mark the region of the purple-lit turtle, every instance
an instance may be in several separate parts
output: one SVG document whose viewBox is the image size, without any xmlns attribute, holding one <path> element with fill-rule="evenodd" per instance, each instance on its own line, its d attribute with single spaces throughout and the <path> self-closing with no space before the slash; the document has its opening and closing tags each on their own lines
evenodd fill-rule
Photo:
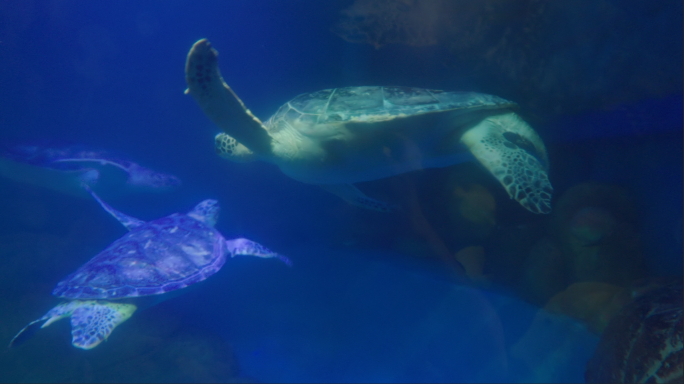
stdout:
<svg viewBox="0 0 684 384">
<path fill-rule="evenodd" d="M 32 334 L 42 322 L 41 329 L 64 317 L 71 317 L 72 343 L 77 348 L 90 349 L 107 339 L 114 328 L 129 318 L 145 296 L 159 295 L 178 290 L 204 280 L 218 271 L 229 256 L 247 255 L 268 258 L 276 257 L 291 265 L 288 259 L 252 241 L 242 238 L 226 240 L 214 227 L 219 211 L 217 200 L 204 200 L 187 214 L 176 213 L 150 222 L 145 222 L 126 215 L 112 208 L 86 187 L 102 207 L 122 223 L 129 231 L 58 284 L 52 294 L 66 300 L 52 309 L 42 317 L 28 324 L 10 341 L 10 347 L 17 344 Z"/>
<path fill-rule="evenodd" d="M 0 175 L 16 181 L 28 183 L 73 195 L 87 197 L 81 185 L 87 185 L 105 196 L 110 198 L 130 192 L 161 192 L 170 190 L 181 185 L 180 180 L 175 176 L 155 171 L 107 151 L 89 149 L 77 146 L 57 148 L 40 145 L 21 145 L 7 148 L 0 157 Z"/>
</svg>

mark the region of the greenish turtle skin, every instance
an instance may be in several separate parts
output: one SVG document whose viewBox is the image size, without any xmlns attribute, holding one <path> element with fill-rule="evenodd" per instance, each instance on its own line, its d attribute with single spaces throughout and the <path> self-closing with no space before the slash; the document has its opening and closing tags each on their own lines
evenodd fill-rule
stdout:
<svg viewBox="0 0 684 384">
<path fill-rule="evenodd" d="M 298 96 L 284 105 L 264 123 L 251 113 L 231 88 L 223 81 L 218 66 L 218 53 L 205 38 L 194 44 L 188 55 L 186 63 L 186 79 L 188 90 L 206 115 L 224 132 L 216 136 L 216 149 L 219 155 L 237 162 L 260 160 L 275 164 L 288 176 L 301 182 L 318 185 L 357 206 L 382 211 L 392 210 L 389 205 L 365 196 L 353 183 L 379 179 L 419 169 L 445 166 L 476 159 L 498 179 L 510 196 L 533 213 L 550 213 L 552 188 L 548 178 L 548 161 L 545 146 L 535 131 L 512 111 L 516 104 L 496 96 L 471 92 L 449 92 L 416 88 L 370 86 L 329 89 Z"/>
<path fill-rule="evenodd" d="M 606 328 L 593 356 L 588 363 L 585 375 L 586 382 L 591 383 L 681 383 L 683 378 L 684 359 L 683 348 L 683 289 L 681 279 L 665 283 L 643 287 L 633 293 L 634 299 L 615 315 Z"/>
</svg>

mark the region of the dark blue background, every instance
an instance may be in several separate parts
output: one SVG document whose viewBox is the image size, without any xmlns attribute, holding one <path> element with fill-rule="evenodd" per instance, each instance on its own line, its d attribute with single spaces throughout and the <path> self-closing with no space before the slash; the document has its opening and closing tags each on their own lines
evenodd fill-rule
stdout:
<svg viewBox="0 0 684 384">
<path fill-rule="evenodd" d="M 266 381 L 579 381 L 597 338 L 565 319 L 554 319 L 534 340 L 502 364 L 499 357 L 519 342 L 537 309 L 505 294 L 478 291 L 452 285 L 434 263 L 411 259 L 388 249 L 350 251 L 337 244 L 338 234 L 361 224 L 390 228 L 385 233 L 407 225 L 373 212 L 357 212 L 334 196 L 287 178 L 270 164 L 233 164 L 219 159 L 213 152 L 213 136 L 218 132 L 185 91 L 184 62 L 189 48 L 197 39 L 207 37 L 218 51 L 223 77 L 257 116 L 266 119 L 285 101 L 301 93 L 342 86 L 379 84 L 488 92 L 518 101 L 523 113 L 547 143 L 552 164 L 551 179 L 558 195 L 577 183 L 592 180 L 627 186 L 639 203 L 647 263 L 659 275 L 682 273 L 682 2 L 662 1 L 659 7 L 644 10 L 639 2 L 605 2 L 626 9 L 619 25 L 597 28 L 603 35 L 584 35 L 560 26 L 601 23 L 600 12 L 591 6 L 586 13 L 568 14 L 543 44 L 549 49 L 549 60 L 567 60 L 578 83 L 599 82 L 571 113 L 544 108 L 490 71 L 478 69 L 477 58 L 467 64 L 446 65 L 454 59 L 444 47 L 373 46 L 346 42 L 330 30 L 352 1 L 235 1 L 29 1 L 0 3 L 0 142 L 78 143 L 119 150 L 149 167 L 177 174 L 185 185 L 173 194 L 128 197 L 112 203 L 116 208 L 145 220 L 192 208 L 200 199 L 219 198 L 223 208 L 217 227 L 227 236 L 247 236 L 292 257 L 295 265 L 291 270 L 271 260 L 229 260 L 223 271 L 192 292 L 150 310 L 181 318 L 184 324 L 205 327 L 232 344 L 244 376 Z M 88 246 L 55 262 L 51 273 L 28 275 L 24 278 L 38 281 L 47 301 L 26 306 L 21 318 L 28 319 L 51 306 L 49 288 L 124 231 L 91 202 L 34 191 L 53 218 L 38 230 L 63 236 L 68 225 L 86 216 L 99 230 Z M 23 212 L 7 208 L 0 221 L 0 234 L 37 230 L 17 220 Z M 543 349 L 561 338 L 565 362 L 557 367 L 545 362 Z M 601 65 L 601 58 L 614 56 L 624 40 L 631 43 L 620 68 Z M 616 73 L 631 85 L 656 73 L 661 83 L 635 90 L 621 85 Z M 3 208 L 13 205 L 11 198 L 23 192 L 3 180 Z M 124 325 L 115 337 L 126 338 Z M 574 83 L 558 81 L 558 88 Z M 22 380 L 19 372 L 9 380 Z M 31 363 L 40 370 L 41 361 Z"/>
</svg>

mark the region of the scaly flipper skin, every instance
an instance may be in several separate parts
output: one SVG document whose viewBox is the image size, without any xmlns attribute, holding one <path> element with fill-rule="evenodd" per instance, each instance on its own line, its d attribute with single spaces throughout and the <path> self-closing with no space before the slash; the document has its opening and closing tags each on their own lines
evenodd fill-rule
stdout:
<svg viewBox="0 0 684 384">
<path fill-rule="evenodd" d="M 78 348 L 87 350 L 95 347 L 107 339 L 115 327 L 127 320 L 133 313 L 136 309 L 136 305 L 107 302 L 87 301 L 73 311 L 71 316 L 72 336 L 72 345 Z"/>
<path fill-rule="evenodd" d="M 292 262 L 286 257 L 272 251 L 260 244 L 244 238 L 237 238 L 239 239 L 226 240 L 225 244 L 231 257 L 240 256 L 253 256 L 263 258 L 278 258 L 289 266 L 292 266 Z"/>
<path fill-rule="evenodd" d="M 510 196 L 531 212 L 545 214 L 551 212 L 551 197 L 553 189 L 548 179 L 546 163 L 548 163 L 544 146 L 534 131 L 521 119 L 513 113 L 508 113 L 487 118 L 469 130 L 462 136 L 461 141 L 469 148 L 471 152 L 502 184 Z M 507 134 L 518 138 L 518 143 L 507 139 Z M 528 150 L 536 152 L 531 154 Z"/>
<path fill-rule="evenodd" d="M 26 332 L 30 329 L 32 330 L 37 323 L 44 321 L 40 328 L 45 328 L 54 322 L 66 317 L 71 317 L 72 335 L 72 345 L 82 349 L 92 349 L 108 338 L 114 328 L 128 319 L 137 309 L 136 305 L 93 300 L 85 301 L 75 300 L 59 304 L 42 317 L 30 323 L 25 327 L 11 340 L 9 347 L 13 347 L 21 343 L 26 337 Z"/>
<path fill-rule="evenodd" d="M 208 40 L 202 39 L 194 44 L 188 55 L 185 69 L 188 88 L 186 92 L 191 94 L 207 116 L 220 128 L 229 134 L 252 151 L 261 156 L 270 157 L 272 153 L 271 143 L 272 139 L 260 120 L 250 112 L 239 98 L 223 80 L 219 71 L 217 58 L 218 52 L 212 48 Z"/>
<path fill-rule="evenodd" d="M 84 184 L 83 186 L 92 197 L 108 212 L 130 231 L 135 228 L 139 227 L 145 224 L 145 222 L 122 213 L 114 209 L 106 203 L 99 198 L 88 186 Z"/>
<path fill-rule="evenodd" d="M 352 205 L 358 206 L 367 209 L 387 213 L 397 210 L 397 207 L 387 203 L 373 199 L 365 195 L 352 184 L 318 184 L 321 188 L 331 193 L 336 195 Z"/>
<path fill-rule="evenodd" d="M 220 133 L 215 136 L 215 151 L 220 157 L 241 163 L 249 162 L 255 160 L 255 157 L 253 152 L 233 138 L 225 133 Z"/>
</svg>

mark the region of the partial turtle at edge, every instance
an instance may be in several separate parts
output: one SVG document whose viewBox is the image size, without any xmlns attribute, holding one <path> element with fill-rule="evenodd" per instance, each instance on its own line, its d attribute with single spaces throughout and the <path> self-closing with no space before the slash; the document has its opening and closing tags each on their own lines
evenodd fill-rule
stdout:
<svg viewBox="0 0 684 384">
<path fill-rule="evenodd" d="M 182 183 L 176 176 L 153 170 L 108 151 L 87 148 L 82 146 L 52 147 L 41 145 L 17 145 L 5 147 L 0 157 L 0 175 L 16 181 L 35 185 L 71 195 L 82 197 L 89 197 L 81 185 L 87 185 L 106 198 L 115 198 L 128 193 L 145 192 L 165 192 L 179 187 Z"/>
<path fill-rule="evenodd" d="M 683 288 L 681 280 L 675 279 L 668 282 L 647 285 L 636 290 L 632 295 L 634 299 L 619 311 L 611 320 L 605 330 L 593 356 L 588 362 L 585 377 L 587 383 L 682 383 L 684 364 L 683 337 Z"/>
</svg>

